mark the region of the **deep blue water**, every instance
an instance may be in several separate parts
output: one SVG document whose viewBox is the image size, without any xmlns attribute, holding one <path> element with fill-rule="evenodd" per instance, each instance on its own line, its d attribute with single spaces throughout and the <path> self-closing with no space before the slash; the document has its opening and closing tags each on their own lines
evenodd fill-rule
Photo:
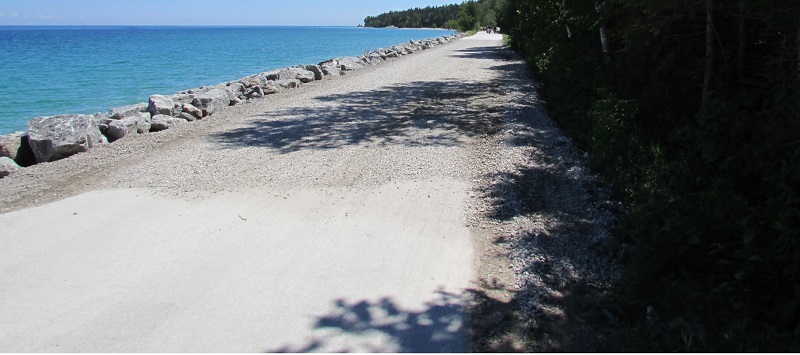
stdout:
<svg viewBox="0 0 800 355">
<path fill-rule="evenodd" d="M 83 113 L 106 112 L 111 108 L 146 101 L 151 94 L 168 94 L 205 85 L 213 85 L 269 70 L 299 64 L 312 64 L 336 57 L 358 55 L 368 51 L 409 41 L 443 36 L 453 32 L 437 30 L 381 29 L 345 27 L 0 27 L 0 134 L 27 130 L 27 121 L 34 117 L 68 113 Z"/>
</svg>

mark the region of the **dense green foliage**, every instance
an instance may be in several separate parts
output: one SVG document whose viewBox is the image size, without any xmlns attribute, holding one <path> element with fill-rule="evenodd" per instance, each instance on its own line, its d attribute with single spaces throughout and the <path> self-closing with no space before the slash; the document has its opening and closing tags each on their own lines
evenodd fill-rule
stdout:
<svg viewBox="0 0 800 355">
<path fill-rule="evenodd" d="M 659 351 L 687 350 L 702 351 L 800 351 L 800 95 L 800 2 L 793 0 L 592 0 L 509 0 L 499 24 L 511 34 L 511 45 L 525 57 L 542 81 L 548 109 L 560 125 L 590 154 L 593 167 L 611 183 L 617 196 L 630 204 L 617 236 L 620 250 L 625 250 L 626 276 L 619 286 L 620 304 L 628 335 L 616 338 L 620 350 Z"/>
<path fill-rule="evenodd" d="M 448 5 L 437 7 L 416 8 L 403 11 L 392 11 L 375 16 L 370 16 L 364 19 L 364 27 L 387 27 L 392 26 L 404 28 L 446 28 L 464 31 L 474 30 L 483 27 L 498 27 L 498 16 L 506 7 L 506 0 L 485 0 L 477 1 L 472 0 L 464 2 L 460 5 Z"/>
<path fill-rule="evenodd" d="M 364 19 L 364 27 L 387 27 L 392 26 L 404 28 L 446 28 L 445 24 L 449 21 L 454 20 L 458 15 L 460 9 L 460 5 L 447 5 L 443 6 L 435 7 L 416 8 L 403 11 L 393 11 L 375 16 L 370 16 Z"/>
</svg>

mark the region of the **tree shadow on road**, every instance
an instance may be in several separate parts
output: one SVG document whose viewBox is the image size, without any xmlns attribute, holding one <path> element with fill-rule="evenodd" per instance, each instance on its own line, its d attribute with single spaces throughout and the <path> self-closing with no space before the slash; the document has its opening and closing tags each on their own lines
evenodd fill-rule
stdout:
<svg viewBox="0 0 800 355">
<path fill-rule="evenodd" d="M 335 352 L 464 352 L 468 350 L 468 335 L 466 331 L 465 307 L 468 298 L 466 294 L 457 294 L 450 292 L 438 291 L 435 298 L 425 304 L 425 308 L 420 310 L 405 309 L 392 299 L 387 297 L 372 301 L 368 300 L 351 301 L 343 299 L 335 300 L 332 312 L 317 318 L 315 329 L 332 331 L 349 336 L 345 342 L 320 337 L 307 340 L 301 344 L 289 344 L 277 349 L 271 349 L 267 352 L 312 352 L 316 351 Z"/>
<path fill-rule="evenodd" d="M 307 149 L 333 149 L 352 145 L 367 144 L 419 146 L 449 146 L 461 144 L 463 139 L 479 135 L 493 134 L 498 128 L 503 115 L 492 100 L 503 93 L 499 83 L 448 81 L 429 81 L 390 86 L 374 91 L 351 92 L 344 94 L 316 97 L 309 105 L 266 112 L 254 119 L 245 127 L 214 134 L 211 139 L 227 149 L 252 146 L 273 148 L 283 154 Z"/>
</svg>

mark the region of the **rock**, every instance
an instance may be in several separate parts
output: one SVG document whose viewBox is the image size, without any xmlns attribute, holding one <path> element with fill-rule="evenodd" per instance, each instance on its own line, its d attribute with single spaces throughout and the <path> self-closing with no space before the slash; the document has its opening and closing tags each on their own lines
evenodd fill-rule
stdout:
<svg viewBox="0 0 800 355">
<path fill-rule="evenodd" d="M 263 90 L 263 94 L 266 95 L 270 95 L 278 93 L 282 91 L 280 86 L 274 81 L 268 81 Z"/>
<path fill-rule="evenodd" d="M 265 78 L 266 81 L 275 80 L 279 80 L 279 77 L 281 70 L 273 70 L 265 72 L 264 72 L 258 75 L 261 77 Z"/>
<path fill-rule="evenodd" d="M 135 116 L 128 117 L 118 120 L 114 120 L 108 124 L 108 133 L 107 135 L 110 141 L 115 141 L 129 135 L 136 133 L 141 134 L 149 132 L 151 128 L 149 113 L 140 113 Z"/>
<path fill-rule="evenodd" d="M 328 64 L 330 65 L 325 65 L 321 67 L 323 74 L 331 76 L 341 76 L 341 70 L 337 65 L 333 64 Z"/>
<path fill-rule="evenodd" d="M 238 96 L 246 91 L 246 87 L 243 84 L 238 82 L 233 82 L 235 83 L 228 83 L 226 86 L 226 90 L 227 90 L 233 93 L 235 97 L 239 97 Z"/>
<path fill-rule="evenodd" d="M 181 112 L 178 118 L 181 118 L 187 121 L 188 122 L 192 122 L 196 120 L 197 120 L 197 118 L 191 114 L 190 114 L 186 112 Z"/>
<path fill-rule="evenodd" d="M 117 120 L 133 116 L 136 114 L 143 112 L 147 112 L 148 107 L 148 103 L 140 103 L 138 104 L 132 105 L 114 108 L 109 111 L 107 115 L 110 119 Z"/>
<path fill-rule="evenodd" d="M 313 73 L 314 75 L 314 80 L 322 80 L 322 79 L 324 75 L 320 66 L 318 65 L 304 65 L 303 68 Z"/>
<path fill-rule="evenodd" d="M 301 82 L 297 79 L 290 79 L 286 80 L 278 80 L 274 81 L 275 84 L 284 89 L 292 89 L 299 88 L 301 84 Z"/>
<path fill-rule="evenodd" d="M 160 115 L 158 114 L 171 116 L 175 115 L 175 103 L 172 97 L 161 95 L 152 95 L 149 99 L 149 103 L 147 108 L 147 112 L 148 112 L 153 116 Z"/>
<path fill-rule="evenodd" d="M 183 120 L 183 119 L 165 115 L 157 115 L 152 117 L 151 121 L 151 125 L 150 132 L 157 132 L 169 129 L 187 121 Z"/>
<path fill-rule="evenodd" d="M 265 96 L 264 90 L 259 86 L 255 86 L 248 92 L 246 96 L 249 98 L 260 98 L 264 96 Z"/>
<path fill-rule="evenodd" d="M 366 67 L 366 65 L 360 58 L 356 57 L 346 57 L 342 58 L 337 58 L 338 63 L 342 71 L 348 71 L 357 70 Z"/>
<path fill-rule="evenodd" d="M 263 86 L 264 82 L 258 77 L 254 76 L 249 76 L 251 77 L 246 77 L 241 79 L 239 82 L 240 83 L 247 89 L 251 89 L 255 87 Z"/>
<path fill-rule="evenodd" d="M 10 158 L 5 156 L 0 158 L 0 178 L 3 178 L 19 170 L 20 166 L 16 162 Z"/>
<path fill-rule="evenodd" d="M 303 83 L 307 83 L 315 80 L 314 73 L 305 69 L 301 68 L 293 67 L 295 68 L 288 68 L 281 70 L 278 76 L 278 80 L 289 80 L 296 79 Z"/>
<path fill-rule="evenodd" d="M 13 160 L 16 160 L 18 152 L 22 144 L 22 139 L 25 134 L 24 132 L 16 132 L 11 134 L 0 136 L 0 157 L 7 157 Z"/>
<path fill-rule="evenodd" d="M 193 116 L 197 119 L 201 119 L 204 117 L 203 112 L 202 110 L 189 103 L 186 103 L 182 104 L 182 109 L 183 113 L 186 113 Z"/>
<path fill-rule="evenodd" d="M 231 99 L 231 93 L 225 90 L 219 89 L 213 89 L 195 96 L 192 102 L 192 105 L 203 111 L 203 117 L 208 116 L 230 105 Z"/>
<path fill-rule="evenodd" d="M 38 162 L 49 162 L 59 160 L 87 150 L 98 145 L 107 143 L 106 137 L 101 134 L 96 120 L 91 115 L 61 115 L 49 117 L 37 117 L 28 122 L 28 142 Z"/>
<path fill-rule="evenodd" d="M 230 106 L 234 106 L 241 103 L 243 101 L 238 98 L 238 97 L 234 97 L 230 99 L 230 103 L 229 104 Z"/>
</svg>

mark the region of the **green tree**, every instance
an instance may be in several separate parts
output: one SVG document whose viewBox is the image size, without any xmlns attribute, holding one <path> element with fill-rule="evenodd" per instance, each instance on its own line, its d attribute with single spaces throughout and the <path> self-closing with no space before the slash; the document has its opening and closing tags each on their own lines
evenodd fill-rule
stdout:
<svg viewBox="0 0 800 355">
<path fill-rule="evenodd" d="M 619 245 L 628 245 L 626 275 L 619 287 L 628 328 L 619 333 L 636 334 L 626 339 L 646 339 L 625 350 L 654 351 L 692 350 L 699 351 L 800 351 L 800 188 L 800 66 L 800 3 L 789 0 L 620 0 L 588 1 L 566 0 L 508 0 L 506 10 L 499 13 L 499 22 L 511 35 L 511 45 L 526 58 L 542 81 L 549 112 L 591 155 L 591 164 L 613 184 L 615 195 L 630 204 L 616 237 Z M 648 305 L 657 311 L 660 321 L 645 318 Z"/>
<path fill-rule="evenodd" d="M 459 26 L 462 31 L 466 31 L 473 30 L 477 28 L 477 23 L 478 7 L 474 1 L 466 1 L 461 5 L 457 19 Z"/>
</svg>

